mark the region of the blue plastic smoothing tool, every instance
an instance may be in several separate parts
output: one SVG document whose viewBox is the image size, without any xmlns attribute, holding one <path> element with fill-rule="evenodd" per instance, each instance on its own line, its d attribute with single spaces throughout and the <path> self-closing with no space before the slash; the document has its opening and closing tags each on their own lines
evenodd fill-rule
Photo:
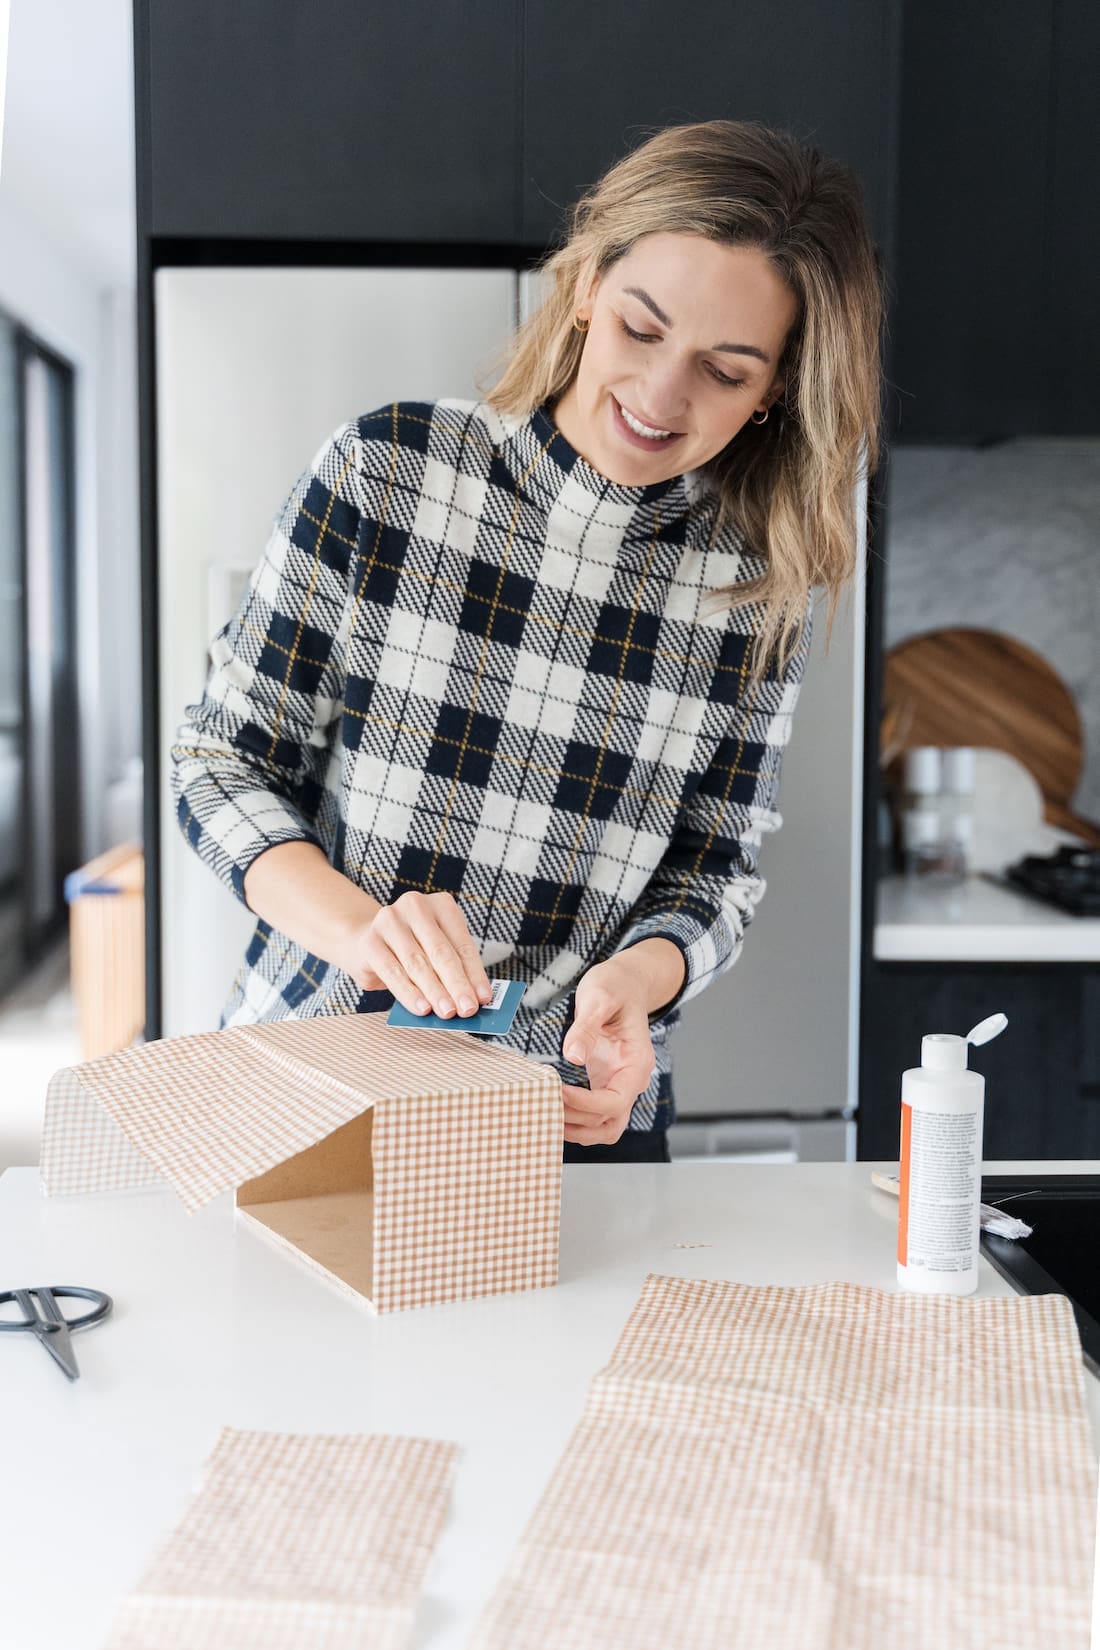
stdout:
<svg viewBox="0 0 1100 1650">
<path fill-rule="evenodd" d="M 0 1319 L 0 1332 L 31 1333 L 36 1336 L 71 1381 L 79 1378 L 79 1370 L 71 1346 L 71 1332 L 92 1326 L 106 1318 L 112 1309 L 112 1298 L 97 1290 L 75 1286 L 40 1286 L 0 1292 L 0 1305 L 13 1301 L 23 1313 L 23 1319 Z M 57 1299 L 73 1297 L 93 1302 L 92 1309 L 73 1317 L 64 1316 Z"/>
<path fill-rule="evenodd" d="M 476 1035 L 503 1036 L 509 1029 L 514 1019 L 520 1000 L 527 988 L 527 982 L 499 979 L 492 981 L 493 993 L 492 1001 L 470 1016 L 441 1017 L 431 1013 L 418 1016 L 396 1001 L 387 1018 L 386 1025 L 419 1029 L 464 1032 Z"/>
</svg>

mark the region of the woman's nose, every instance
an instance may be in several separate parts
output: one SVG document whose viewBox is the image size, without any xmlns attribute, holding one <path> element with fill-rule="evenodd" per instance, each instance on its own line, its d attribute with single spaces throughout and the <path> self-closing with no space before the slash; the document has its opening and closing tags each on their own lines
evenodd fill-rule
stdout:
<svg viewBox="0 0 1100 1650">
<path fill-rule="evenodd" d="M 651 417 L 658 426 L 667 427 L 675 425 L 683 416 L 688 406 L 687 366 L 667 362 L 660 365 L 653 364 L 646 376 L 643 384 L 644 404 L 643 411 Z"/>
</svg>

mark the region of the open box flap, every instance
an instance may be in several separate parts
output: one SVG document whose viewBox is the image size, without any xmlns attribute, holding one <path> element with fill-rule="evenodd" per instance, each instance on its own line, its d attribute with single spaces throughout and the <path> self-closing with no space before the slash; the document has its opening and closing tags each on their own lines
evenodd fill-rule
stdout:
<svg viewBox="0 0 1100 1650">
<path fill-rule="evenodd" d="M 383 1014 L 351 1014 L 247 1026 L 159 1041 L 115 1053 L 56 1074 L 48 1090 L 41 1179 L 46 1193 L 117 1189 L 120 1163 L 130 1185 L 140 1170 L 133 1153 L 174 1188 L 190 1211 L 313 1145 L 373 1105 L 396 1099 L 449 1100 L 485 1090 L 540 1093 L 561 1082 L 554 1070 L 470 1035 L 387 1027 Z M 123 1151 L 119 1131 L 134 1152 Z"/>
</svg>

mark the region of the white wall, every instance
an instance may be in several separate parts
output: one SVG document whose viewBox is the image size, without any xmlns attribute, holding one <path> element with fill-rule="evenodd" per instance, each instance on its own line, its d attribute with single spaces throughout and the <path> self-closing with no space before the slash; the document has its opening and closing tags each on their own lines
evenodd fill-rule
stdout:
<svg viewBox="0 0 1100 1650">
<path fill-rule="evenodd" d="M 85 860 L 105 847 L 104 795 L 107 785 L 119 776 L 128 757 L 140 754 L 140 637 L 138 613 L 138 490 L 136 412 L 136 343 L 133 293 L 105 287 L 13 208 L 0 191 L 0 307 L 75 368 L 76 497 L 75 502 L 78 618 L 78 690 L 81 716 L 83 851 Z"/>
<path fill-rule="evenodd" d="M 514 318 L 516 277 L 510 270 L 164 268 L 156 273 L 158 532 L 160 623 L 160 723 L 162 1036 L 174 1036 L 215 1028 L 256 921 L 188 847 L 178 827 L 168 754 L 187 705 L 198 700 L 205 675 L 208 643 L 236 606 L 214 613 L 210 601 L 210 569 L 254 568 L 287 493 L 326 439 L 345 421 L 395 399 L 475 398 L 477 385 L 510 335 Z"/>
</svg>

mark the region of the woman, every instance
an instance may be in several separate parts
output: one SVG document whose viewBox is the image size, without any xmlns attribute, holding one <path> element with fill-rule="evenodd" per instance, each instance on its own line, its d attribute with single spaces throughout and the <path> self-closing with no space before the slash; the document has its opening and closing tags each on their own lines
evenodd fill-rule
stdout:
<svg viewBox="0 0 1100 1650">
<path fill-rule="evenodd" d="M 465 1017 L 491 996 L 491 979 L 522 978 L 529 986 L 505 1043 L 562 1071 L 566 1158 L 666 1159 L 673 1100 L 667 1038 L 680 1006 L 733 964 L 764 885 L 757 871 L 761 835 L 778 827 L 777 778 L 808 651 L 812 587 L 836 597 L 855 568 L 857 473 L 877 459 L 881 290 L 855 181 L 845 168 L 761 125 L 713 121 L 663 130 L 618 164 L 575 207 L 567 243 L 546 260 L 550 295 L 517 335 L 503 376 L 484 400 L 392 404 L 342 425 L 290 493 L 237 615 L 213 642 L 208 683 L 172 751 L 180 825 L 199 854 L 260 919 L 222 1023 L 404 1007 Z"/>
</svg>

